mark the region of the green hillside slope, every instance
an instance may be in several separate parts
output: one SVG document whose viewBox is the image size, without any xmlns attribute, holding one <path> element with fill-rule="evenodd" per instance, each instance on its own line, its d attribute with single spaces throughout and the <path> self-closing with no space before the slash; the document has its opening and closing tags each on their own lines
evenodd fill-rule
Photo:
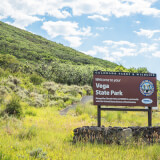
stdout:
<svg viewBox="0 0 160 160">
<path fill-rule="evenodd" d="M 117 64 L 104 60 L 92 57 L 84 54 L 68 47 L 63 46 L 62 44 L 58 44 L 54 42 L 48 40 L 40 36 L 35 35 L 31 33 L 17 28 L 9 25 L 2 22 L 0 22 L 0 53 L 11 54 L 21 59 L 27 59 L 27 60 L 36 62 L 40 60 L 44 60 L 48 62 L 58 60 L 61 62 L 76 64 L 88 64 L 100 66 L 107 68 L 114 68 L 118 65 Z"/>
<path fill-rule="evenodd" d="M 142 68 L 134 69 L 136 68 L 127 69 L 121 65 L 119 67 L 117 64 L 104 60 L 96 58 L 86 55 L 71 48 L 63 46 L 62 44 L 58 44 L 54 42 L 48 40 L 40 36 L 31 33 L 24 30 L 19 29 L 10 25 L 0 22 L 0 69 L 7 70 L 12 73 L 16 73 L 18 72 L 31 75 L 33 73 L 43 78 L 48 81 L 54 81 L 60 83 L 71 85 L 87 85 L 85 84 L 92 85 L 92 79 L 93 71 L 96 70 L 118 71 L 131 72 L 139 72 L 141 73 L 148 72 L 146 68 Z"/>
</svg>

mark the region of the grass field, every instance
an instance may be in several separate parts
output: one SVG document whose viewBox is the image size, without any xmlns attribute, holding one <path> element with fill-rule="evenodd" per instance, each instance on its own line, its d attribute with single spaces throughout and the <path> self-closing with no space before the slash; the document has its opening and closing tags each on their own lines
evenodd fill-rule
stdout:
<svg viewBox="0 0 160 160">
<path fill-rule="evenodd" d="M 52 107 L 45 107 L 41 108 L 27 107 L 26 108 L 24 104 L 23 110 L 24 116 L 21 120 L 11 117 L 5 116 L 0 119 L 0 159 L 6 160 L 27 159 L 38 159 L 61 160 L 126 160 L 160 160 L 160 145 L 156 144 L 152 145 L 141 144 L 119 145 L 106 145 L 100 144 L 80 143 L 74 144 L 72 143 L 73 135 L 73 129 L 83 126 L 90 125 L 97 125 L 96 116 L 96 107 L 88 104 L 89 105 L 81 106 L 79 105 L 76 110 L 72 110 L 65 116 L 61 116 L 56 108 Z M 102 112 L 102 125 L 106 126 L 147 126 L 147 113 L 139 112 Z M 155 112 L 157 113 L 153 113 L 153 126 L 156 126 L 160 124 L 160 112 Z"/>
</svg>

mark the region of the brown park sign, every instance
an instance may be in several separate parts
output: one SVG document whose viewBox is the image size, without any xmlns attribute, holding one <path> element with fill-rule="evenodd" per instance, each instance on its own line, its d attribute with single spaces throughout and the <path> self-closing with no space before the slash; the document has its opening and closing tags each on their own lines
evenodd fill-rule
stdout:
<svg viewBox="0 0 160 160">
<path fill-rule="evenodd" d="M 94 102 L 94 105 L 98 105 L 117 106 L 147 106 L 156 107 L 157 105 L 157 93 L 156 78 L 156 74 L 148 73 L 137 73 L 117 72 L 116 72 L 94 71 L 93 80 L 93 88 L 94 94 L 93 98 Z"/>
</svg>

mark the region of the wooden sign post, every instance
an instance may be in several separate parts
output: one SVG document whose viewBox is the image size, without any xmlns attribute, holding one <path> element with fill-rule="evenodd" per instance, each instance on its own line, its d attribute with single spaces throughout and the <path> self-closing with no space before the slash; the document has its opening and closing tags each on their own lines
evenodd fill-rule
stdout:
<svg viewBox="0 0 160 160">
<path fill-rule="evenodd" d="M 147 111 L 148 113 L 148 126 L 152 126 L 152 107 L 156 107 L 157 105 L 157 95 L 156 78 L 156 74 L 148 73 L 136 73 L 116 72 L 112 72 L 96 71 L 94 72 L 93 81 L 93 89 L 94 93 L 93 97 L 94 105 L 97 105 L 97 121 L 99 128 L 101 125 L 101 110 L 116 111 Z M 128 106 L 129 108 L 112 108 L 100 107 L 103 106 Z M 148 106 L 148 109 L 134 108 L 130 108 L 133 107 L 134 106 L 141 106 L 143 107 Z"/>
</svg>

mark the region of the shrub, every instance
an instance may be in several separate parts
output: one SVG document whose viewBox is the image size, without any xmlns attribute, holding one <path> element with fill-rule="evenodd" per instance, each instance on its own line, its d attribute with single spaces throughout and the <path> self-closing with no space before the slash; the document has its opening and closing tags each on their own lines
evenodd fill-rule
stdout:
<svg viewBox="0 0 160 160">
<path fill-rule="evenodd" d="M 0 77 L 5 77 L 9 76 L 10 73 L 6 70 L 4 71 L 1 67 L 0 69 Z"/>
<path fill-rule="evenodd" d="M 15 77 L 10 76 L 9 75 L 8 80 L 14 84 L 14 85 L 19 86 L 17 85 L 21 84 L 21 81 Z"/>
<path fill-rule="evenodd" d="M 80 88 L 73 86 L 74 87 L 69 89 L 71 90 L 68 92 L 72 95 L 76 97 L 78 93 L 78 89 Z"/>
<path fill-rule="evenodd" d="M 86 90 L 87 95 L 92 95 L 93 93 L 93 91 L 91 87 L 87 85 L 85 85 L 84 88 L 85 92 Z"/>
<path fill-rule="evenodd" d="M 84 107 L 80 104 L 78 104 L 75 110 L 77 116 L 80 115 L 82 115 L 84 112 Z"/>
<path fill-rule="evenodd" d="M 66 106 L 68 106 L 72 104 L 72 100 L 70 99 L 65 102 Z"/>
<path fill-rule="evenodd" d="M 48 94 L 54 95 L 57 89 L 58 89 L 58 85 L 54 82 L 44 82 L 43 85 L 44 88 L 48 90 Z"/>
<path fill-rule="evenodd" d="M 36 116 L 36 113 L 32 111 L 29 111 L 29 110 L 24 113 L 27 115 L 32 116 Z"/>
<path fill-rule="evenodd" d="M 20 99 L 15 96 L 13 96 L 9 103 L 6 105 L 6 108 L 4 112 L 8 114 L 8 115 L 12 115 L 18 117 L 16 118 L 20 118 L 22 115 L 22 109 L 21 105 L 19 101 L 19 100 Z"/>
<path fill-rule="evenodd" d="M 36 128 L 35 126 L 31 126 L 31 127 L 27 129 L 23 129 L 19 134 L 18 136 L 20 140 L 26 139 L 30 139 L 29 140 L 36 136 L 37 135 Z"/>
<path fill-rule="evenodd" d="M 43 78 L 35 74 L 34 74 L 30 77 L 30 81 L 35 85 L 39 85 L 43 82 Z"/>
<path fill-rule="evenodd" d="M 35 149 L 30 152 L 30 156 L 35 158 L 42 159 L 47 159 L 47 153 L 43 152 L 44 151 L 40 148 L 36 148 L 38 149 Z"/>
<path fill-rule="evenodd" d="M 51 101 L 49 104 L 49 106 L 54 106 L 60 109 L 63 108 L 65 108 L 66 107 L 64 101 L 63 100 L 59 100 L 57 101 Z"/>
<path fill-rule="evenodd" d="M 56 88 L 55 88 L 51 86 L 47 88 L 48 92 L 48 94 L 50 94 L 54 95 L 56 91 Z"/>
<path fill-rule="evenodd" d="M 27 91 L 27 90 L 19 88 L 18 88 L 15 90 L 17 95 L 22 99 L 23 99 L 23 100 L 27 98 L 27 94 L 29 94 Z"/>
<path fill-rule="evenodd" d="M 65 108 L 66 107 L 63 100 L 58 100 L 57 103 L 58 108 Z"/>
<path fill-rule="evenodd" d="M 44 107 L 45 105 L 44 101 L 42 100 L 44 99 L 37 98 L 31 101 L 30 102 L 31 107 L 32 106 L 39 107 Z"/>
<path fill-rule="evenodd" d="M 35 92 L 31 92 L 30 94 L 30 98 L 29 103 L 31 106 L 40 107 L 46 106 L 45 105 L 45 100 L 42 94 L 39 94 Z"/>
<path fill-rule="evenodd" d="M 72 104 L 80 102 L 80 99 L 79 98 L 71 97 L 70 96 L 70 100 L 72 101 Z"/>
<path fill-rule="evenodd" d="M 8 83 L 7 81 L 7 85 L 11 90 L 15 90 L 16 89 L 16 85 L 13 83 L 9 81 Z"/>
<path fill-rule="evenodd" d="M 51 106 L 56 106 L 57 105 L 57 101 L 51 100 L 53 101 L 49 101 L 48 105 Z"/>
<path fill-rule="evenodd" d="M 6 87 L 2 86 L 0 86 L 0 97 L 4 96 L 8 93 Z"/>
</svg>

